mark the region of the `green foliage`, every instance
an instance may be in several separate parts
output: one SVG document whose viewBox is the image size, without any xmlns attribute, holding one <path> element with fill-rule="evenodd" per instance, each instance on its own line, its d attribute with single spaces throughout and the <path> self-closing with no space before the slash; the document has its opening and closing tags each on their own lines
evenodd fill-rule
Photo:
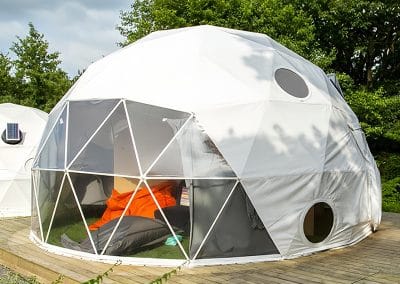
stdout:
<svg viewBox="0 0 400 284">
<path fill-rule="evenodd" d="M 267 34 L 301 55 L 309 57 L 311 53 L 315 58 L 326 60 L 327 55 L 321 54 L 319 50 L 314 55 L 312 51 L 315 46 L 314 35 L 314 28 L 311 17 L 307 16 L 303 11 L 297 9 L 291 4 L 284 1 L 274 0 L 185 0 L 181 1 L 171 0 L 135 0 L 130 11 L 121 12 L 121 23 L 118 27 L 120 33 L 127 38 L 121 45 L 126 45 L 135 41 L 153 31 L 206 24 L 257 32 Z"/>
<path fill-rule="evenodd" d="M 400 51 L 399 47 L 400 41 L 398 31 L 400 27 L 400 2 L 391 0 L 312 0 L 308 1 L 294 0 L 298 9 L 302 9 L 313 18 L 315 26 L 315 37 L 324 51 L 328 53 L 334 49 L 336 53 L 336 57 L 331 66 L 337 71 L 349 74 L 357 84 L 365 85 L 370 88 L 376 83 L 389 79 L 399 80 L 400 74 Z"/>
<path fill-rule="evenodd" d="M 398 151 L 400 148 L 400 96 L 385 96 L 385 91 L 380 87 L 377 91 L 368 91 L 365 89 L 361 89 L 351 92 L 346 95 L 346 99 L 349 104 L 358 117 L 361 125 L 371 146 L 372 150 L 389 150 Z"/>
<path fill-rule="evenodd" d="M 2 90 L 0 90 L 0 102 L 10 102 L 29 106 L 41 109 L 45 111 L 50 111 L 57 102 L 65 93 L 71 85 L 71 83 L 66 73 L 59 68 L 60 61 L 58 52 L 51 53 L 48 51 L 49 43 L 44 40 L 44 36 L 35 29 L 32 23 L 29 23 L 29 34 L 24 38 L 17 37 L 17 42 L 14 42 L 10 50 L 16 55 L 16 59 L 12 62 L 6 55 L 0 54 L 0 82 L 2 86 Z"/>
<path fill-rule="evenodd" d="M 144 258 L 153 258 L 174 259 L 181 259 L 185 258 L 180 249 L 178 246 L 156 245 L 154 246 L 146 249 L 136 253 L 130 256 Z M 181 242 L 182 246 L 187 253 L 189 250 L 189 237 L 185 236 Z"/>
<path fill-rule="evenodd" d="M 178 271 L 179 271 L 183 268 L 181 267 L 185 264 L 181 264 L 183 265 L 179 266 L 172 270 L 166 273 L 152 281 L 148 284 L 162 284 L 167 282 L 173 275 L 177 275 Z"/>
<path fill-rule="evenodd" d="M 0 103 L 9 102 L 14 102 L 14 99 L 13 94 L 16 84 L 15 78 L 12 76 L 12 72 L 13 64 L 11 60 L 8 56 L 1 53 L 0 54 L 0 87 L 1 85 L 0 92 Z"/>
<path fill-rule="evenodd" d="M 393 179 L 386 182 L 382 183 L 382 197 L 383 201 L 382 206 L 383 211 L 400 213 L 400 177 L 398 177 Z"/>
<path fill-rule="evenodd" d="M 375 156 L 375 159 L 381 175 L 381 178 L 383 182 L 394 179 L 397 177 L 400 177 L 400 153 L 381 152 Z"/>
</svg>

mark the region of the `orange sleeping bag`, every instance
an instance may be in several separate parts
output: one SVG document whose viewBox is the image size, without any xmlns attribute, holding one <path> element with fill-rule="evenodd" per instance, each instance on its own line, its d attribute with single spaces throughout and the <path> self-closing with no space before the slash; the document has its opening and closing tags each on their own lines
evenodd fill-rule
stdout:
<svg viewBox="0 0 400 284">
<path fill-rule="evenodd" d="M 112 194 L 106 202 L 107 207 L 101 218 L 97 221 L 89 226 L 89 230 L 96 230 L 108 222 L 121 216 L 131 197 L 134 192 L 119 193 L 117 190 L 113 189 Z M 154 201 L 146 187 L 141 187 L 137 192 L 127 211 L 125 216 L 139 216 L 151 218 L 154 218 L 154 211 L 158 209 Z M 150 188 L 152 191 L 157 201 L 161 208 L 176 205 L 176 199 L 172 196 L 173 191 L 176 186 L 176 182 L 164 182 Z"/>
</svg>

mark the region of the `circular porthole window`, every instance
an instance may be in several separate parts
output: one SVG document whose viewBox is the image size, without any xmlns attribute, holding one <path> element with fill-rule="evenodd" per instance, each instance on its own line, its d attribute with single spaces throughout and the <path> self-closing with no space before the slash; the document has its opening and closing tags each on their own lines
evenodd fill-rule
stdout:
<svg viewBox="0 0 400 284">
<path fill-rule="evenodd" d="M 297 98 L 304 98 L 308 96 L 309 94 L 309 90 L 304 80 L 296 73 L 291 70 L 284 68 L 280 68 L 275 71 L 275 79 L 278 85 L 287 93 Z"/>
<path fill-rule="evenodd" d="M 333 212 L 331 207 L 327 203 L 323 202 L 320 202 L 313 205 L 308 211 L 304 219 L 303 229 L 306 237 L 309 241 L 313 243 L 317 243 L 321 242 L 326 239 L 326 238 L 330 233 L 333 226 Z"/>
</svg>

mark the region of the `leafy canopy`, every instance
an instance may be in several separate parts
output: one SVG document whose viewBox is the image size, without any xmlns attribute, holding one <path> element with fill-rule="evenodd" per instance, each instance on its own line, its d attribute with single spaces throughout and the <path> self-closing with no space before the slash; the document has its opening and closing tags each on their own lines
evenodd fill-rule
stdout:
<svg viewBox="0 0 400 284">
<path fill-rule="evenodd" d="M 17 37 L 17 41 L 13 43 L 10 49 L 16 56 L 16 60 L 10 60 L 6 55 L 0 54 L 0 82 L 5 87 L 0 92 L 0 102 L 10 102 L 30 106 L 44 110 L 49 111 L 64 94 L 72 84 L 67 75 L 59 66 L 61 62 L 58 52 L 49 52 L 49 45 L 42 34 L 37 31 L 31 22 L 30 22 L 28 35 L 24 38 Z"/>
</svg>

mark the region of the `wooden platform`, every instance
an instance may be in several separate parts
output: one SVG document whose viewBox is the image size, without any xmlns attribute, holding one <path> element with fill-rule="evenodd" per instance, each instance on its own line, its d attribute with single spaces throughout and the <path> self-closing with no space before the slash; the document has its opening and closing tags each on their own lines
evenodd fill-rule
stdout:
<svg viewBox="0 0 400 284">
<path fill-rule="evenodd" d="M 384 213 L 382 224 L 377 232 L 355 246 L 318 253 L 310 256 L 285 261 L 257 263 L 242 265 L 231 265 L 195 268 L 190 269 L 186 268 L 180 271 L 170 279 L 168 283 L 310 283 L 400 283 L 400 214 Z M 64 283 L 79 283 L 95 277 L 110 268 L 110 264 L 91 262 L 64 257 L 44 252 L 31 242 L 28 237 L 30 222 L 29 218 L 15 218 L 13 219 L 0 219 L 0 263 L 26 276 L 36 275 L 38 280 L 44 283 L 50 283 L 58 278 L 60 274 L 64 275 Z M 116 268 L 103 283 L 148 283 L 167 272 L 171 271 L 171 268 L 163 268 L 128 266 L 116 266 Z"/>
</svg>

